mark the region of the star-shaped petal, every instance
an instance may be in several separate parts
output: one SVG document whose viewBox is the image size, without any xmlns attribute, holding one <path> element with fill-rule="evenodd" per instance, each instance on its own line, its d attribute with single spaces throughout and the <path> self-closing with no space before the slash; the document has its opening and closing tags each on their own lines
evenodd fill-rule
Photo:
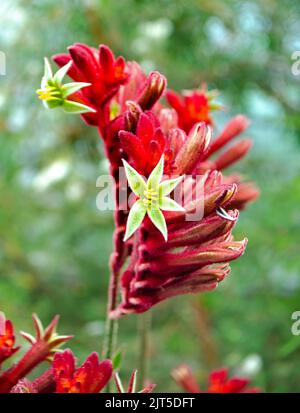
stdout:
<svg viewBox="0 0 300 413">
<path fill-rule="evenodd" d="M 90 83 L 82 82 L 72 82 L 64 84 L 62 82 L 69 69 L 73 62 L 71 61 L 61 68 L 53 75 L 52 69 L 48 59 L 45 57 L 45 64 L 44 75 L 41 82 L 41 88 L 36 91 L 39 97 L 43 102 L 44 106 L 48 109 L 59 107 L 62 107 L 65 112 L 70 113 L 79 113 L 96 112 L 93 108 L 76 101 L 67 99 L 68 96 L 74 94 L 84 87 L 90 86 Z"/>
<path fill-rule="evenodd" d="M 147 214 L 154 225 L 162 234 L 165 240 L 167 241 L 168 237 L 167 225 L 162 211 L 184 211 L 184 208 L 168 196 L 183 179 L 184 176 L 168 180 L 162 181 L 164 166 L 164 157 L 163 155 L 158 163 L 151 173 L 147 181 L 131 166 L 123 159 L 123 163 L 128 182 L 131 189 L 138 198 L 132 207 L 129 213 L 124 240 L 125 241 L 138 229 Z"/>
</svg>

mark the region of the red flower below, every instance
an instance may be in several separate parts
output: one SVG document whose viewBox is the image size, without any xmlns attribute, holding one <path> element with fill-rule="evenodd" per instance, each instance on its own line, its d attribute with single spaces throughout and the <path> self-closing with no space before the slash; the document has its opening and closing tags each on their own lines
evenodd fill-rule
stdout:
<svg viewBox="0 0 300 413">
<path fill-rule="evenodd" d="M 249 380 L 244 378 L 234 377 L 230 379 L 228 377 L 228 369 L 224 368 L 224 369 L 217 370 L 212 372 L 209 377 L 209 382 L 207 392 L 210 393 L 255 393 L 260 392 L 260 388 L 248 388 Z M 188 392 L 193 393 L 200 393 L 202 392 L 192 372 L 192 371 L 188 365 L 182 364 L 172 371 L 172 376 L 179 386 Z"/>
<path fill-rule="evenodd" d="M 53 363 L 53 373 L 56 384 L 56 393 L 98 393 L 104 388 L 111 378 L 112 372 L 112 364 L 110 360 L 105 360 L 100 363 L 96 352 L 92 353 L 80 367 L 76 369 L 75 366 L 75 357 L 71 350 L 68 349 L 61 353 L 56 353 Z"/>
<path fill-rule="evenodd" d="M 53 356 L 61 345 L 71 339 L 73 336 L 63 335 L 58 335 L 56 329 L 59 318 L 58 316 L 54 317 L 50 324 L 44 329 L 42 324 L 38 317 L 34 313 L 33 319 L 36 332 L 36 336 L 23 332 L 20 334 L 30 343 L 30 347 L 25 353 L 21 359 L 15 363 L 8 369 L 0 373 L 0 393 L 9 393 L 19 382 L 20 386 L 15 389 L 19 392 L 24 388 L 26 381 L 20 383 L 21 380 L 25 379 L 25 376 L 41 363 L 47 360 L 51 360 Z M 19 349 L 13 347 L 15 342 L 12 323 L 10 321 L 6 321 L 3 313 L 0 313 L 0 332 L 5 333 L 0 335 L 0 350 L 1 362 L 12 355 Z"/>
<path fill-rule="evenodd" d="M 14 347 L 15 343 L 15 339 L 13 326 L 11 321 L 10 320 L 6 320 L 4 313 L 0 312 L 0 364 L 5 360 L 10 357 L 16 352 L 19 350 L 20 346 L 16 347 Z"/>
</svg>

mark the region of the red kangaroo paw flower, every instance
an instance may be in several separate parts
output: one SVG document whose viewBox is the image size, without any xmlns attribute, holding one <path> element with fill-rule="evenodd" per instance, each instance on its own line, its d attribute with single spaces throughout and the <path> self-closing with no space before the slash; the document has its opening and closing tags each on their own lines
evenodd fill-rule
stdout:
<svg viewBox="0 0 300 413">
<path fill-rule="evenodd" d="M 80 367 L 76 369 L 75 366 L 75 358 L 71 350 L 67 349 L 61 353 L 57 353 L 54 358 L 53 365 L 53 374 L 55 378 L 56 386 L 56 393 L 99 393 L 106 385 L 110 379 L 112 374 L 112 364 L 110 360 L 105 360 L 100 363 L 97 353 L 92 353 Z"/>
<path fill-rule="evenodd" d="M 57 352 L 58 347 L 72 338 L 72 336 L 61 336 L 57 334 L 56 329 L 59 318 L 58 315 L 54 318 L 46 329 L 44 329 L 38 317 L 34 313 L 33 317 L 36 333 L 36 337 L 21 331 L 21 335 L 31 344 L 30 348 L 19 361 L 6 371 L 3 372 L 0 376 L 0 393 L 5 393 L 10 391 L 12 387 L 16 385 L 20 379 L 24 378 L 29 372 L 42 362 L 46 360 L 51 360 L 53 355 Z"/>
<path fill-rule="evenodd" d="M 109 305 L 111 317 L 118 317 L 122 314 L 144 312 L 161 301 L 176 295 L 213 290 L 230 272 L 229 263 L 243 254 L 247 240 L 235 241 L 232 232 L 238 217 L 238 210 L 257 197 L 259 192 L 255 186 L 235 174 L 224 176 L 219 171 L 239 161 L 249 150 L 252 142 L 245 138 L 228 149 L 224 147 L 245 130 L 249 123 L 246 117 L 239 115 L 233 118 L 216 139 L 210 139 L 214 128 L 211 111 L 220 107 L 213 102 L 215 94 L 206 90 L 205 86 L 200 89 L 187 91 L 181 95 L 171 91 L 166 91 L 166 98 L 171 108 L 164 107 L 160 98 L 164 95 L 167 82 L 162 74 L 152 71 L 147 77 L 136 62 L 127 62 L 121 57 L 115 57 L 107 46 L 101 45 L 98 50 L 82 44 L 75 44 L 69 48 L 69 54 L 55 55 L 54 59 L 60 67 L 72 60 L 68 73 L 74 80 L 90 83 L 90 87 L 83 87 L 70 98 L 93 108 L 97 113 L 83 113 L 83 118 L 88 124 L 97 126 L 104 143 L 105 153 L 110 163 L 110 172 L 116 182 L 116 199 L 114 247 L 110 262 L 112 272 Z M 147 179 L 161 158 L 164 158 L 164 175 L 171 179 L 188 174 L 181 187 L 173 191 L 168 205 L 172 204 L 179 192 L 184 210 L 170 211 L 166 208 L 155 214 L 155 218 L 169 239 L 165 242 L 151 220 L 134 210 L 131 216 L 144 218 L 129 240 L 123 241 L 129 214 L 119 196 L 128 187 L 120 181 L 119 172 L 123 159 Z M 157 195 L 149 193 L 146 198 L 152 202 Z M 121 289 L 121 301 L 118 307 L 117 291 Z M 222 148 L 226 150 L 221 154 L 216 153 Z"/>
<path fill-rule="evenodd" d="M 197 90 L 185 91 L 184 95 L 182 96 L 170 90 L 167 91 L 166 96 L 168 102 L 176 111 L 178 115 L 178 123 L 179 127 L 183 129 L 187 134 L 196 122 L 203 122 L 208 125 L 212 125 L 212 119 L 210 114 L 211 110 L 219 107 L 212 104 L 211 101 L 213 96 L 208 93 L 204 87 L 203 89 Z"/>
<path fill-rule="evenodd" d="M 184 364 L 182 364 L 175 368 L 171 373 L 172 376 L 178 385 L 187 392 L 190 393 L 200 393 L 200 388 L 195 378 L 191 369 L 188 365 Z"/>
<path fill-rule="evenodd" d="M 228 377 L 228 369 L 221 369 L 212 372 L 209 377 L 209 381 L 208 388 L 206 392 L 211 393 L 240 393 L 259 392 L 262 391 L 258 388 L 248 388 L 249 380 L 242 378 L 234 377 L 230 379 Z M 171 374 L 174 379 L 179 386 L 188 392 L 195 393 L 204 393 L 200 389 L 190 367 L 187 365 L 183 364 L 174 369 Z"/>
</svg>

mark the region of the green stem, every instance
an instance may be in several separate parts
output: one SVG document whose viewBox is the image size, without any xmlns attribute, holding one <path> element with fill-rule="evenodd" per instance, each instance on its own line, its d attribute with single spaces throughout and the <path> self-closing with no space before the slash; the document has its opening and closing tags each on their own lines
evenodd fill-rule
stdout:
<svg viewBox="0 0 300 413">
<path fill-rule="evenodd" d="M 108 359 L 112 360 L 113 355 L 116 344 L 117 339 L 118 325 L 118 321 L 116 320 L 112 320 L 110 317 L 110 312 L 108 307 L 108 309 L 105 330 L 105 332 L 103 350 L 103 359 Z M 111 381 L 107 384 L 106 388 L 106 392 L 111 394 Z"/>
<path fill-rule="evenodd" d="M 120 254 L 114 252 L 112 255 L 110 265 L 111 273 L 108 291 L 108 299 L 107 314 L 105 334 L 104 340 L 103 353 L 103 358 L 112 360 L 116 344 L 118 327 L 118 321 L 114 319 L 111 319 L 111 312 L 116 309 L 117 305 L 118 289 L 118 281 L 122 264 L 122 259 L 120 259 Z M 111 392 L 111 385 L 109 382 L 106 389 L 107 394 Z"/>
<path fill-rule="evenodd" d="M 113 320 L 108 317 L 110 316 L 107 316 L 106 325 L 105 330 L 106 328 L 105 334 L 103 352 L 103 358 L 108 359 L 112 359 L 113 353 L 115 346 L 117 337 L 118 325 L 117 320 Z"/>
<path fill-rule="evenodd" d="M 150 348 L 151 323 L 151 312 L 149 311 L 139 316 L 138 321 L 138 326 L 140 341 L 139 355 L 138 370 L 138 388 L 143 388 L 148 375 Z"/>
</svg>

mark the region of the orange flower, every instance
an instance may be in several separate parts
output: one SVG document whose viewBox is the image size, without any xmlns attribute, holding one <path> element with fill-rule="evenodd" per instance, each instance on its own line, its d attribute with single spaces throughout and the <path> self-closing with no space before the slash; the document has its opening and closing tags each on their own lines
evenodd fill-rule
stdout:
<svg viewBox="0 0 300 413">
<path fill-rule="evenodd" d="M 92 353 L 78 369 L 75 368 L 75 357 L 71 350 L 68 349 L 61 353 L 56 353 L 52 366 L 53 368 L 53 372 L 56 383 L 56 393 L 98 393 L 104 388 L 110 379 L 112 374 L 112 364 L 110 360 L 106 360 L 99 362 L 98 354 L 96 352 Z"/>
<path fill-rule="evenodd" d="M 238 377 L 228 378 L 228 369 L 224 368 L 217 370 L 213 371 L 209 376 L 208 393 L 255 393 L 260 392 L 260 388 L 247 388 L 249 381 L 248 379 Z M 172 376 L 179 386 L 188 392 L 193 393 L 202 393 L 202 392 L 196 380 L 190 367 L 186 364 L 182 364 L 176 368 L 172 372 Z"/>
<path fill-rule="evenodd" d="M 33 313 L 33 319 L 36 332 L 36 336 L 23 332 L 19 333 L 30 343 L 30 347 L 19 361 L 13 364 L 8 370 L 1 372 L 0 377 L 0 393 L 8 393 L 21 380 L 37 366 L 41 363 L 46 360 L 50 361 L 61 345 L 71 339 L 73 336 L 65 335 L 59 335 L 56 331 L 56 329 L 59 318 L 58 316 L 54 317 L 50 324 L 45 329 L 37 315 Z M 13 333 L 13 328 L 10 321 L 6 321 L 3 313 L 0 313 L 0 362 L 11 356 L 15 352 L 20 348 L 14 348 L 15 339 Z M 24 383 L 20 385 L 24 387 Z"/>
<path fill-rule="evenodd" d="M 10 320 L 6 320 L 4 313 L 0 312 L 0 364 L 5 360 L 13 355 L 20 347 L 14 347 L 15 343 L 15 339 L 13 326 L 11 321 Z"/>
<path fill-rule="evenodd" d="M 211 103 L 212 99 L 215 97 L 215 93 L 207 93 L 205 85 L 202 89 L 185 91 L 182 97 L 173 91 L 169 90 L 166 95 L 168 102 L 176 111 L 178 115 L 178 126 L 183 129 L 187 134 L 196 122 L 204 122 L 208 125 L 211 125 L 213 123 L 210 112 L 215 109 L 219 109 L 221 106 Z"/>
</svg>

